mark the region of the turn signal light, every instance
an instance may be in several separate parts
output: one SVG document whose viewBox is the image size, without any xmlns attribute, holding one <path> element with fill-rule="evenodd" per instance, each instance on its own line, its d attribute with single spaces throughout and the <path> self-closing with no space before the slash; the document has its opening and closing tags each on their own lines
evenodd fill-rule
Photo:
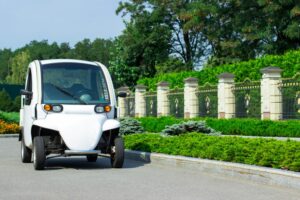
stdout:
<svg viewBox="0 0 300 200">
<path fill-rule="evenodd" d="M 53 112 L 62 112 L 63 108 L 61 105 L 55 105 L 45 104 L 44 106 L 44 110 L 48 112 L 52 111 Z"/>
<path fill-rule="evenodd" d="M 111 110 L 111 106 L 107 105 L 104 107 L 104 111 L 106 112 L 110 112 Z"/>
<path fill-rule="evenodd" d="M 48 104 L 45 104 L 44 106 L 44 110 L 47 111 L 51 111 L 52 110 L 52 106 Z"/>
<path fill-rule="evenodd" d="M 106 113 L 111 111 L 111 106 L 107 105 L 100 105 L 102 104 L 95 106 L 95 112 L 98 113 L 102 113 L 106 112 Z"/>
</svg>

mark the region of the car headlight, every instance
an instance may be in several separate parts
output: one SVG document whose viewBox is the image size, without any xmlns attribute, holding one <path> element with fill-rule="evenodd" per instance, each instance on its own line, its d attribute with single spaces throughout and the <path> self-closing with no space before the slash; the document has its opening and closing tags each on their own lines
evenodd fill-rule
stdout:
<svg viewBox="0 0 300 200">
<path fill-rule="evenodd" d="M 98 113 L 110 112 L 111 110 L 111 106 L 107 105 L 99 105 L 95 106 L 95 112 Z"/>
<path fill-rule="evenodd" d="M 44 106 L 44 110 L 48 112 L 58 112 L 56 113 L 61 112 L 63 111 L 63 109 L 62 105 L 57 105 L 45 104 Z"/>
</svg>

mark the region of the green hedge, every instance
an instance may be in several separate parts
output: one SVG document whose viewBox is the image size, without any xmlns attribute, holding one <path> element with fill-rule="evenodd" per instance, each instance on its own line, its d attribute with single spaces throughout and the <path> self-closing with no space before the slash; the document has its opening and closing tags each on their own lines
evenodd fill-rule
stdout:
<svg viewBox="0 0 300 200">
<path fill-rule="evenodd" d="M 276 168 L 292 170 L 293 171 L 300 171 L 300 142 L 292 141 L 280 141 L 268 139 L 255 139 L 232 137 L 228 137 L 208 136 L 196 133 L 170 137 L 164 137 L 157 134 L 137 134 L 125 136 L 125 144 L 127 149 L 161 153 L 186 156 L 200 158 L 240 163 Z"/>
<path fill-rule="evenodd" d="M 222 132 L 223 135 L 237 135 L 256 136 L 289 137 L 300 137 L 300 120 L 282 121 L 259 120 L 257 119 L 231 119 L 227 120 L 211 119 L 206 120 L 208 126 Z"/>
<path fill-rule="evenodd" d="M 141 124 L 146 132 L 152 132 L 157 133 L 162 131 L 168 125 L 178 124 L 184 120 L 172 117 L 158 117 L 160 118 L 154 117 L 145 117 L 143 118 L 137 118 L 141 123 Z"/>
<path fill-rule="evenodd" d="M 217 83 L 217 75 L 224 72 L 229 72 L 235 74 L 235 81 L 241 82 L 248 78 L 252 80 L 260 80 L 261 76 L 260 69 L 270 66 L 277 66 L 283 69 L 282 77 L 293 77 L 296 73 L 300 72 L 300 50 L 295 51 L 290 51 L 283 55 L 268 55 L 258 59 L 249 61 L 232 64 L 222 65 L 217 67 L 211 68 L 206 68 L 201 71 L 197 72 L 193 71 L 189 72 L 171 73 L 162 74 L 157 76 L 153 78 L 143 78 L 138 80 L 138 84 L 143 84 L 147 86 L 150 90 L 156 90 L 156 84 L 161 81 L 168 81 L 170 84 L 171 89 L 175 87 L 183 88 L 183 80 L 188 77 L 195 77 L 199 79 L 199 84 L 203 85 L 208 82 L 209 83 Z"/>
<path fill-rule="evenodd" d="M 300 120 L 278 121 L 274 121 L 254 119 L 232 119 L 224 120 L 226 119 L 201 118 L 191 119 L 194 120 L 205 120 L 207 125 L 212 128 L 216 130 L 221 132 L 225 135 L 235 135 L 258 136 L 270 136 L 277 137 L 275 136 L 286 137 L 300 137 Z M 138 118 L 144 128 L 146 132 L 153 132 L 157 133 L 160 132 L 168 125 L 178 124 L 179 123 L 188 120 L 173 118 L 175 117 L 163 117 L 159 118 L 149 117 L 143 118 Z"/>
<path fill-rule="evenodd" d="M 2 120 L 6 122 L 10 122 L 17 123 L 18 125 L 19 121 L 20 117 L 19 118 L 19 113 L 17 112 L 4 112 L 0 111 L 0 120 Z"/>
</svg>

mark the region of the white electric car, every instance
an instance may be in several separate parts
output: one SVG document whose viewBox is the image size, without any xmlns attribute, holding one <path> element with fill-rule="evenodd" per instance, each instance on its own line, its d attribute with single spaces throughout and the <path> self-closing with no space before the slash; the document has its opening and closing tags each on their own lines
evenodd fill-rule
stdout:
<svg viewBox="0 0 300 200">
<path fill-rule="evenodd" d="M 39 170 L 45 169 L 46 159 L 57 156 L 86 156 L 88 162 L 95 162 L 100 155 L 110 157 L 112 167 L 119 168 L 123 167 L 124 155 L 124 144 L 123 140 L 119 135 L 119 131 L 120 123 L 116 120 L 117 114 L 116 96 L 111 77 L 106 67 L 100 63 L 76 60 L 62 59 L 52 60 L 34 61 L 29 64 L 26 81 L 25 89 L 21 91 L 21 96 L 20 125 L 21 129 L 19 139 L 21 142 L 21 157 L 23 163 L 29 163 L 33 159 L 34 169 Z M 127 93 L 119 93 L 118 96 L 125 97 Z"/>
</svg>

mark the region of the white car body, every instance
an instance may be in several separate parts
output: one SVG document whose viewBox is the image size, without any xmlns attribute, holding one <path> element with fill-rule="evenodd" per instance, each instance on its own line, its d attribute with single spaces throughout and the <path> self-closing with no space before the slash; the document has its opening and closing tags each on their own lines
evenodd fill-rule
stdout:
<svg viewBox="0 0 300 200">
<path fill-rule="evenodd" d="M 116 119 L 117 111 L 116 98 L 112 80 L 108 70 L 104 65 L 98 62 L 92 62 L 67 59 L 56 59 L 54 60 L 34 61 L 29 64 L 26 82 L 25 90 L 31 87 L 32 96 L 30 100 L 26 99 L 28 97 L 23 94 L 21 99 L 20 122 L 21 131 L 20 138 L 28 149 L 33 150 L 33 140 L 35 136 L 43 136 L 54 131 L 58 132 L 65 146 L 64 152 L 60 154 L 64 154 L 67 152 L 72 152 L 78 155 L 82 154 L 86 155 L 93 153 L 100 152 L 95 150 L 102 136 L 103 132 L 107 132 L 113 130 L 117 130 L 117 135 L 120 124 Z M 61 104 L 63 109 L 60 113 L 52 112 L 47 112 L 44 107 L 42 94 L 43 90 L 42 77 L 42 66 L 49 64 L 58 64 L 66 63 L 73 64 L 81 64 L 92 65 L 98 67 L 102 70 L 107 86 L 110 100 L 109 105 L 112 109 L 108 112 L 102 113 L 97 113 L 95 110 L 95 105 L 68 105 Z M 31 79 L 29 74 L 31 71 Z"/>
</svg>

